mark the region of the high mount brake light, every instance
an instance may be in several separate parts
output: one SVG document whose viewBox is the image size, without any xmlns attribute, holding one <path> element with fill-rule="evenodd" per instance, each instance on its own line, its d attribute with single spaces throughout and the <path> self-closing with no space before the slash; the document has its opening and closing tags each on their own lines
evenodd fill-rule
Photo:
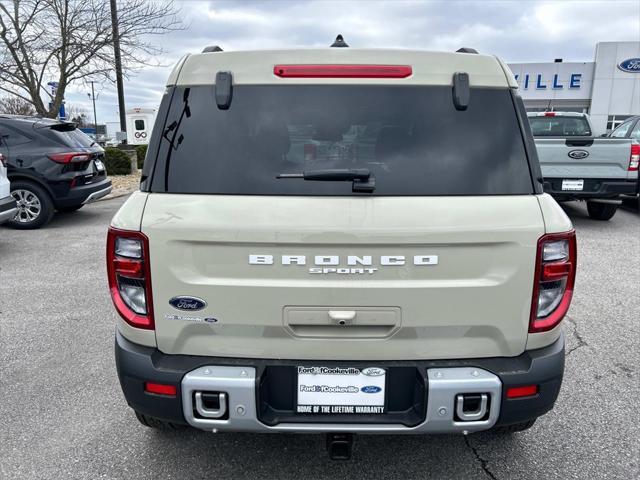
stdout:
<svg viewBox="0 0 640 480">
<path fill-rule="evenodd" d="M 554 117 L 556 116 L 555 112 L 545 112 L 544 115 L 546 117 Z"/>
<path fill-rule="evenodd" d="M 577 252 L 575 230 L 568 232 L 544 235 L 538 240 L 532 303 L 531 308 L 529 332 L 536 333 L 551 330 L 559 324 L 566 314 L 569 308 L 573 292 L 576 272 Z"/>
<path fill-rule="evenodd" d="M 130 325 L 136 328 L 152 330 L 156 327 L 154 325 L 148 238 L 140 232 L 122 230 L 109 227 L 107 241 L 107 268 L 110 293 L 116 309 L 122 318 Z"/>
<path fill-rule="evenodd" d="M 640 162 L 640 144 L 634 143 L 631 146 L 629 166 L 628 167 L 628 171 L 638 171 Z"/>
<path fill-rule="evenodd" d="M 67 153 L 48 154 L 48 158 L 57 163 L 61 163 L 63 164 L 81 162 L 87 161 L 91 159 L 91 154 L 84 152 L 65 152 Z"/>
<path fill-rule="evenodd" d="M 412 73 L 412 67 L 407 65 L 341 65 L 275 65 L 273 71 L 276 76 L 283 78 L 404 78 L 409 77 Z"/>
</svg>

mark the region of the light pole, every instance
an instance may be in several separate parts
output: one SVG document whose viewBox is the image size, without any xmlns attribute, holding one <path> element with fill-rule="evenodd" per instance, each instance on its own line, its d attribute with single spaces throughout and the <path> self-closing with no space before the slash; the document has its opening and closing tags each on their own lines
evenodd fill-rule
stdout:
<svg viewBox="0 0 640 480">
<path fill-rule="evenodd" d="M 93 104 L 94 122 L 95 136 L 95 140 L 97 143 L 98 137 L 98 126 L 96 110 L 96 105 L 95 101 L 96 99 L 94 89 L 94 81 L 91 81 L 91 94 L 87 94 L 91 97 Z"/>
<path fill-rule="evenodd" d="M 112 31 L 114 47 L 114 58 L 118 100 L 120 123 L 120 129 L 122 132 L 126 132 L 126 121 L 124 95 L 123 84 L 123 80 L 121 59 L 119 33 L 118 25 L 117 8 L 116 0 L 110 0 L 110 4 L 112 27 Z M 126 145 L 126 140 L 122 142 Z"/>
</svg>

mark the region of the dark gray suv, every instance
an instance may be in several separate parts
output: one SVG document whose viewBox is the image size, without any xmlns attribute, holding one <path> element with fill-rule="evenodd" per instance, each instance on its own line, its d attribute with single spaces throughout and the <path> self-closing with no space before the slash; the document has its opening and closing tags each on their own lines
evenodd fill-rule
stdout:
<svg viewBox="0 0 640 480">
<path fill-rule="evenodd" d="M 32 229 L 41 227 L 51 219 L 55 211 L 62 212 L 71 212 L 79 209 L 84 205 L 108 194 L 111 190 L 111 183 L 107 176 L 103 161 L 105 152 L 89 137 L 78 129 L 75 124 L 42 118 L 0 115 L 0 152 L 6 159 L 8 177 L 11 183 L 11 193 L 17 202 L 17 214 L 7 225 L 21 229 Z"/>
</svg>

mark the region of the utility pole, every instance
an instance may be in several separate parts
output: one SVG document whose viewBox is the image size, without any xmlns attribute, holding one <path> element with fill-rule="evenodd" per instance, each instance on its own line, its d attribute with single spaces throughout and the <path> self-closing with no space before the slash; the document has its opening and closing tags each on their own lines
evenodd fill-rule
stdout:
<svg viewBox="0 0 640 480">
<path fill-rule="evenodd" d="M 120 124 L 120 129 L 122 132 L 126 132 L 126 121 L 124 95 L 122 69 L 120 47 L 118 22 L 117 7 L 116 0 L 110 0 L 111 17 L 114 48 L 115 69 L 117 89 Z M 126 143 L 125 139 L 122 143 Z"/>
<path fill-rule="evenodd" d="M 95 101 L 96 99 L 94 91 L 94 81 L 91 81 L 91 94 L 93 105 L 94 120 L 95 136 L 95 140 L 97 143 L 98 135 L 98 126 L 96 110 L 96 105 Z"/>
</svg>

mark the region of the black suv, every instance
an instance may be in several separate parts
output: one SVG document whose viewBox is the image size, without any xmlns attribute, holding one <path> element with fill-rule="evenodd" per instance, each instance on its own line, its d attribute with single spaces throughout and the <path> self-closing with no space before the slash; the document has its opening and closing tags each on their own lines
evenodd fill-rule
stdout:
<svg viewBox="0 0 640 480">
<path fill-rule="evenodd" d="M 76 211 L 84 205 L 108 194 L 111 190 L 111 183 L 107 176 L 103 161 L 104 150 L 88 136 L 76 128 L 76 124 L 41 118 L 0 115 L 0 153 L 7 158 L 8 176 L 11 183 L 11 193 L 17 202 L 18 212 L 9 225 L 15 228 L 26 229 L 39 228 L 51 219 L 55 209 L 59 212 L 69 212 Z"/>
</svg>

